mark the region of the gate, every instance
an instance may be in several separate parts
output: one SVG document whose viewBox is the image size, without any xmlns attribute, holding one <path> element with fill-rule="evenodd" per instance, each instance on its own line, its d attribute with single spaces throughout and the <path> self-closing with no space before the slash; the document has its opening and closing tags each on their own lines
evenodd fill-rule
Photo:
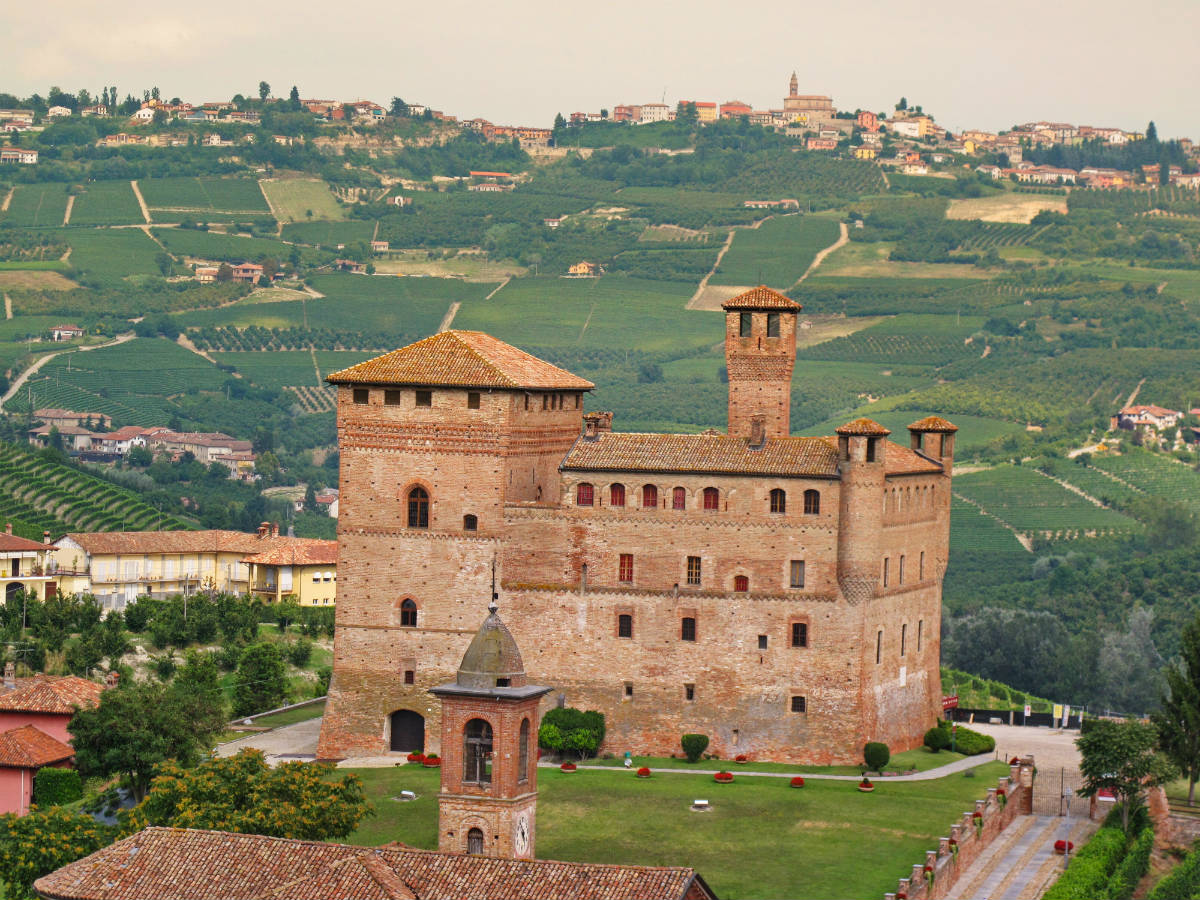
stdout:
<svg viewBox="0 0 1200 900">
<path fill-rule="evenodd" d="M 1083 818 L 1087 816 L 1090 802 L 1076 793 L 1085 784 L 1078 769 L 1060 767 L 1048 768 L 1039 768 L 1034 780 L 1032 807 L 1033 814 L 1045 816 L 1063 816 L 1070 815 Z"/>
<path fill-rule="evenodd" d="M 397 710 L 390 715 L 390 749 L 394 751 L 423 752 L 425 741 L 425 724 L 424 719 L 420 714 L 410 710 Z"/>
</svg>

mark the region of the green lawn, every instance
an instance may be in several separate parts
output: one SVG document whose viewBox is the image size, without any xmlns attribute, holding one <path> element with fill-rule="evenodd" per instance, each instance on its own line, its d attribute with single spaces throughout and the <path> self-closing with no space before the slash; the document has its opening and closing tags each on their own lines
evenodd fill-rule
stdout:
<svg viewBox="0 0 1200 900">
<path fill-rule="evenodd" d="M 692 769 L 704 771 L 723 769 L 735 772 L 742 771 L 774 772 L 804 774 L 812 773 L 846 775 L 858 775 L 863 771 L 864 765 L 807 766 L 768 762 L 749 761 L 743 764 L 725 760 L 701 760 L 694 764 L 687 762 L 685 758 L 633 757 L 633 767 L 645 766 L 654 769 L 664 768 L 685 770 Z M 935 754 L 923 748 L 894 754 L 886 767 L 886 771 L 899 773 L 911 770 L 924 771 L 946 765 L 964 758 L 964 754 L 946 751 Z M 623 758 L 615 757 L 611 759 L 590 759 L 585 764 L 611 767 L 624 767 Z"/>
<path fill-rule="evenodd" d="M 259 717 L 254 720 L 255 725 L 275 728 L 290 725 L 320 717 L 324 715 L 325 703 L 324 702 Z"/>
<path fill-rule="evenodd" d="M 642 780 L 627 772 L 579 771 L 569 776 L 551 768 L 540 770 L 537 853 L 540 858 L 624 864 L 693 866 L 722 898 L 872 898 L 891 890 L 948 828 L 1009 769 L 1003 762 L 984 764 L 973 778 L 958 774 L 929 782 L 878 783 L 874 794 L 858 793 L 853 782 L 810 780 L 804 789 L 790 789 L 787 779 L 739 777 L 730 785 L 716 785 L 710 776 L 662 775 Z M 438 771 L 405 765 L 397 768 L 357 770 L 378 813 L 351 834 L 350 843 L 371 846 L 394 840 L 425 849 L 436 847 Z M 709 800 L 714 810 L 703 815 L 687 809 L 696 797 Z M 405 788 L 419 796 L 408 804 L 393 800 Z M 852 848 L 853 865 L 846 864 Z"/>
</svg>

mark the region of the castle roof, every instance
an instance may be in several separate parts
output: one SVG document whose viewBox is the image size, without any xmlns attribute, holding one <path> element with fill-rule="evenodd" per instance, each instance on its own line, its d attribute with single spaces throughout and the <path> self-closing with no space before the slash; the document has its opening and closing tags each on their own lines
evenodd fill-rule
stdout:
<svg viewBox="0 0 1200 900">
<path fill-rule="evenodd" d="M 952 433 L 958 430 L 957 426 L 945 419 L 940 417 L 931 415 L 909 425 L 907 428 L 912 431 L 931 432 Z"/>
<path fill-rule="evenodd" d="M 0 767 L 21 768 L 38 768 L 70 758 L 75 754 L 71 746 L 49 735 L 32 725 L 26 725 L 0 734 Z"/>
<path fill-rule="evenodd" d="M 882 425 L 866 417 L 863 417 L 837 427 L 834 431 L 839 435 L 885 436 L 890 435 L 891 431 Z"/>
<path fill-rule="evenodd" d="M 733 297 L 722 304 L 722 308 L 726 310 L 774 310 L 799 311 L 804 307 L 800 304 L 783 294 L 764 285 L 760 285 Z"/>
<path fill-rule="evenodd" d="M 838 464 L 836 449 L 827 439 L 816 437 L 769 438 L 760 449 L 750 449 L 746 439 L 724 435 L 647 434 L 643 433 L 600 433 L 594 437 L 580 438 L 568 453 L 562 465 L 563 469 L 625 471 L 801 476 L 837 478 Z"/>
<path fill-rule="evenodd" d="M 217 896 L 229 900 L 255 900 L 284 897 L 290 900 L 326 900 L 339 897 L 360 900 L 469 900 L 476 898 L 499 900 L 570 897 L 579 900 L 641 900 L 651 898 L 713 897 L 711 890 L 691 867 L 659 867 L 560 862 L 536 859 L 509 859 L 413 849 L 399 844 L 370 848 L 331 843 L 205 830 L 150 827 L 38 879 L 33 886 L 39 896 L 61 900 L 206 900 Z"/>
<path fill-rule="evenodd" d="M 482 332 L 453 330 L 440 333 L 329 375 L 325 380 L 332 384 L 373 384 L 549 390 L 592 390 L 594 384 Z"/>
</svg>

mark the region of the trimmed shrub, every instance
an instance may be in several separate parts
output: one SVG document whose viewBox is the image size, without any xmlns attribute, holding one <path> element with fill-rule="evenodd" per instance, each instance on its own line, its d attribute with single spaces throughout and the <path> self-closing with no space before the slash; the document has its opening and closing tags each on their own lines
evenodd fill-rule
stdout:
<svg viewBox="0 0 1200 900">
<path fill-rule="evenodd" d="M 1183 900 L 1200 895 L 1200 849 L 1195 849 L 1148 893 L 1147 900 Z"/>
<path fill-rule="evenodd" d="M 869 742 L 864 747 L 863 756 L 865 764 L 868 770 L 882 772 L 890 759 L 890 750 L 887 744 L 880 742 Z"/>
<path fill-rule="evenodd" d="M 1124 858 L 1116 868 L 1108 882 L 1106 897 L 1110 900 L 1130 900 L 1137 885 L 1148 870 L 1150 857 L 1154 840 L 1154 830 L 1145 827 L 1130 847 Z"/>
<path fill-rule="evenodd" d="M 1121 828 L 1106 825 L 1097 831 L 1090 841 L 1077 853 L 1062 876 L 1043 896 L 1043 900 L 1087 900 L 1107 896 L 1105 892 L 1111 875 L 1125 855 L 1126 837 Z"/>
<path fill-rule="evenodd" d="M 553 708 L 546 713 L 539 728 L 538 741 L 540 747 L 560 753 L 572 753 L 581 758 L 594 757 L 606 733 L 604 714 L 597 711 L 584 711 L 569 707 Z"/>
<path fill-rule="evenodd" d="M 950 734 L 946 729 L 936 726 L 927 731 L 924 737 L 924 745 L 932 752 L 936 753 L 943 749 L 949 748 L 950 742 Z"/>
<path fill-rule="evenodd" d="M 311 656 L 313 647 L 313 643 L 308 637 L 302 637 L 294 643 L 290 645 L 287 651 L 288 658 L 292 665 L 298 668 L 302 668 L 307 665 Z"/>
<path fill-rule="evenodd" d="M 994 752 L 996 742 L 992 736 L 983 734 L 960 725 L 956 730 L 954 741 L 955 750 L 966 755 L 975 755 Z"/>
<path fill-rule="evenodd" d="M 61 805 L 74 802 L 82 798 L 82 781 L 78 772 L 72 769 L 45 767 L 37 771 L 34 782 L 33 803 L 42 808 Z"/>
<path fill-rule="evenodd" d="M 681 738 L 681 745 L 688 762 L 693 763 L 697 762 L 701 757 L 709 744 L 709 739 L 707 735 L 699 734 L 684 734 Z"/>
</svg>

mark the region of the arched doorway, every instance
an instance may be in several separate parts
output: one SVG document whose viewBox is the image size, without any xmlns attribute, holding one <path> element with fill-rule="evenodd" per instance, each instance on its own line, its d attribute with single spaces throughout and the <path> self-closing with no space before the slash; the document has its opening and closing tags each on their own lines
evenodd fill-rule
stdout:
<svg viewBox="0 0 1200 900">
<path fill-rule="evenodd" d="M 5 595 L 6 601 L 12 599 L 21 592 L 25 590 L 24 584 L 20 582 L 11 582 L 6 586 Z"/>
<path fill-rule="evenodd" d="M 390 751 L 420 752 L 424 752 L 425 742 L 425 721 L 423 716 L 413 710 L 397 710 L 390 715 Z"/>
</svg>

